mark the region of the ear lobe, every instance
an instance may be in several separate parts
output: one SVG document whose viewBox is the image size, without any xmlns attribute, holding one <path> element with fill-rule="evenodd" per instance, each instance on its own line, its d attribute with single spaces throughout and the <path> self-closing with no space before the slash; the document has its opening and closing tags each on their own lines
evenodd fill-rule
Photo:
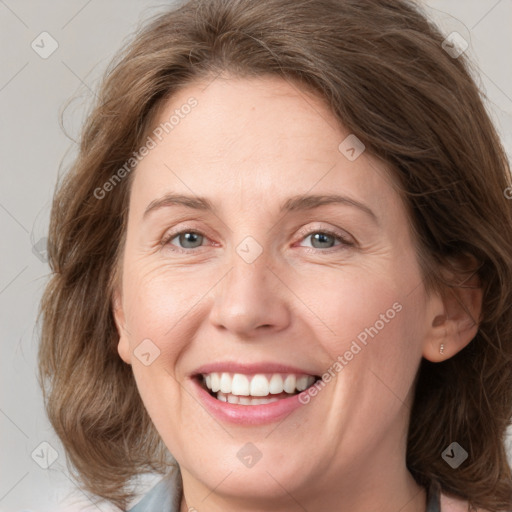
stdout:
<svg viewBox="0 0 512 512">
<path fill-rule="evenodd" d="M 431 320 L 431 324 L 427 338 L 424 345 L 423 356 L 431 362 L 440 362 L 450 358 L 468 345 L 476 335 L 479 327 L 482 303 L 483 292 L 480 281 L 475 272 L 471 276 L 458 285 L 446 287 L 442 295 L 436 297 L 436 313 Z"/>
<path fill-rule="evenodd" d="M 122 360 L 127 364 L 131 364 L 131 354 L 127 332 L 125 326 L 125 316 L 122 304 L 121 294 L 118 288 L 113 292 L 112 305 L 114 319 L 119 336 L 119 339 L 117 347 L 118 352 Z"/>
</svg>

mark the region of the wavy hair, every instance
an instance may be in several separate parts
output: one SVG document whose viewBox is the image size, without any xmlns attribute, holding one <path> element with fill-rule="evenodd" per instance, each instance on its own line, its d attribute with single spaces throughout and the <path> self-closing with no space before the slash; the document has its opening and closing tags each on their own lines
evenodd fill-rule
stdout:
<svg viewBox="0 0 512 512">
<path fill-rule="evenodd" d="M 483 301 L 478 333 L 467 347 L 441 364 L 422 360 L 417 375 L 407 443 L 407 466 L 419 485 L 436 485 L 445 492 L 493 512 L 512 509 L 512 475 L 503 441 L 512 416 L 512 209 L 505 192 L 512 192 L 509 162 L 484 105 L 485 96 L 472 78 L 473 67 L 464 54 L 454 59 L 442 48 L 444 36 L 415 3 L 407 0 L 192 0 L 147 21 L 107 69 L 95 103 L 83 127 L 78 155 L 54 194 L 49 233 L 49 261 L 52 272 L 41 303 L 42 329 L 38 363 L 48 417 L 63 443 L 72 467 L 83 488 L 124 508 L 133 496 L 132 477 L 146 471 L 166 471 L 169 457 L 142 403 L 130 367 L 121 360 L 116 349 L 119 337 L 113 320 L 112 295 L 123 247 L 132 169 L 102 198 L 98 192 L 140 148 L 159 108 L 177 91 L 199 80 L 212 80 L 223 71 L 238 77 L 273 75 L 318 93 L 340 124 L 363 141 L 368 151 L 388 164 L 408 208 L 426 290 L 440 290 L 461 285 L 461 277 L 477 273 L 483 288 Z M 470 457 L 455 471 L 442 459 L 441 453 L 454 439 L 467 449 Z M 448 269 L 458 278 L 447 282 L 441 270 Z"/>
</svg>

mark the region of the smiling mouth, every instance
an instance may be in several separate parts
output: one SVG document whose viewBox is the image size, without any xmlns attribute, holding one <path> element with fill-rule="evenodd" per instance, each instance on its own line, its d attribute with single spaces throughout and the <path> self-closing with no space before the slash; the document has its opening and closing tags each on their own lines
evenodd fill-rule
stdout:
<svg viewBox="0 0 512 512">
<path fill-rule="evenodd" d="M 310 375 L 288 374 L 277 373 L 267 374 L 256 374 L 252 375 L 237 373 L 221 372 L 214 372 L 206 374 L 200 374 L 196 376 L 199 383 L 211 396 L 222 402 L 243 405 L 261 405 L 276 402 L 296 395 L 312 386 L 321 377 Z"/>
</svg>

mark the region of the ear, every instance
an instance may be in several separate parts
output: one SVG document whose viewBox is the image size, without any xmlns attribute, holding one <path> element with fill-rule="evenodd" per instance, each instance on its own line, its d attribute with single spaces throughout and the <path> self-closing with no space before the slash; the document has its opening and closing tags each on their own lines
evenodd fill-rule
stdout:
<svg viewBox="0 0 512 512">
<path fill-rule="evenodd" d="M 430 300 L 430 316 L 428 320 L 431 324 L 428 330 L 423 349 L 423 357 L 432 362 L 441 362 L 453 356 L 469 344 L 477 334 L 480 321 L 483 291 L 477 273 L 473 272 L 469 277 L 453 286 L 446 285 L 441 294 L 433 294 Z"/>
<path fill-rule="evenodd" d="M 119 336 L 118 347 L 118 352 L 122 360 L 127 364 L 131 364 L 131 353 L 129 343 L 128 335 L 125 322 L 125 314 L 123 309 L 121 293 L 117 286 L 113 293 L 112 305 L 115 323 Z"/>
</svg>

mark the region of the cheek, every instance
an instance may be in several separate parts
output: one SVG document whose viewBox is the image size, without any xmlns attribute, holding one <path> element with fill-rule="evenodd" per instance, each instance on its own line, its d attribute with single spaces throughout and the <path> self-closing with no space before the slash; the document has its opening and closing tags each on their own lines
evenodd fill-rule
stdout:
<svg viewBox="0 0 512 512">
<path fill-rule="evenodd" d="M 319 313 L 313 320 L 318 327 L 315 331 L 318 340 L 331 360 L 331 365 L 342 356 L 344 368 L 350 366 L 351 380 L 364 375 L 369 368 L 390 383 L 400 386 L 408 372 L 413 376 L 422 351 L 422 328 L 424 321 L 425 300 L 423 287 L 411 283 L 422 283 L 415 263 L 404 259 L 384 268 L 365 268 L 364 271 L 339 273 L 335 280 L 326 274 L 315 281 L 314 292 L 309 292 L 307 303 L 310 310 Z M 312 284 L 308 282 L 298 289 L 298 294 L 306 292 L 308 286 Z"/>
<path fill-rule="evenodd" d="M 299 292 L 307 299 L 305 301 L 312 311 L 317 312 L 326 332 L 329 332 L 333 339 L 345 340 L 353 338 L 380 319 L 380 315 L 390 310 L 388 316 L 394 316 L 395 311 L 392 306 L 400 300 L 401 293 L 397 281 L 385 270 L 375 272 L 368 269 L 362 271 L 334 271 L 322 274 L 317 274 L 314 279 L 308 280 L 298 287 Z"/>
<path fill-rule="evenodd" d="M 194 309 L 209 288 L 207 283 L 189 270 L 170 268 L 164 264 L 157 265 L 151 262 L 147 264 L 135 264 L 127 265 L 125 269 L 128 284 L 125 288 L 125 304 L 127 312 L 127 320 L 133 334 L 137 337 L 149 337 L 162 342 L 167 338 L 175 338 L 174 332 L 182 330 L 194 313 Z"/>
</svg>

